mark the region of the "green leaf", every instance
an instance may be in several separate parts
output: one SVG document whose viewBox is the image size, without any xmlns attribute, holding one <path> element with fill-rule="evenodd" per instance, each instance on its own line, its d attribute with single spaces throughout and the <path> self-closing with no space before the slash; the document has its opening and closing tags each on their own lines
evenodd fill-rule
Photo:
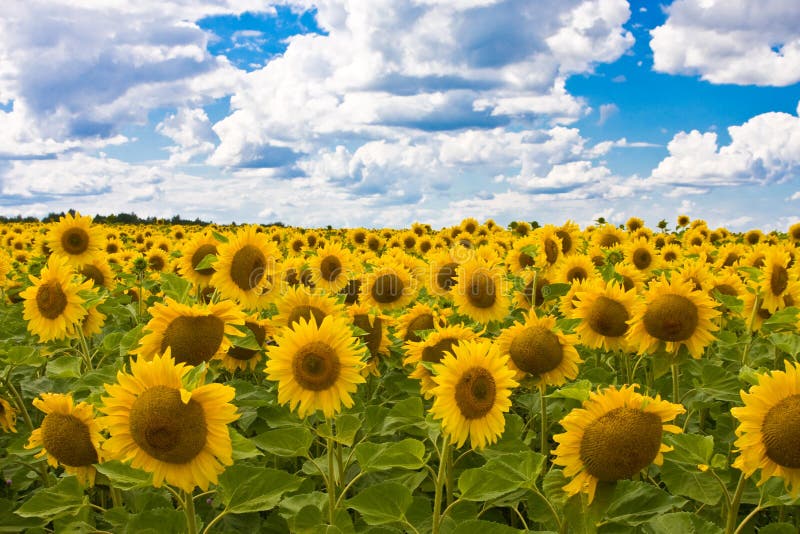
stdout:
<svg viewBox="0 0 800 534">
<path fill-rule="evenodd" d="M 388 481 L 368 486 L 352 498 L 346 501 L 347 507 L 358 511 L 368 525 L 378 525 L 402 521 L 406 512 L 413 500 L 410 490 L 401 484 Z"/>
<path fill-rule="evenodd" d="M 259 448 L 273 455 L 284 457 L 302 457 L 307 456 L 310 447 L 314 439 L 314 437 L 310 430 L 302 426 L 295 426 L 271 430 L 256 436 L 251 439 Z"/>
<path fill-rule="evenodd" d="M 564 283 L 557 283 L 555 284 L 550 284 L 543 286 L 541 292 L 543 297 L 545 301 L 555 299 L 565 295 L 570 291 L 571 285 Z"/>
<path fill-rule="evenodd" d="M 769 336 L 769 340 L 779 349 L 795 358 L 800 352 L 800 336 L 794 333 L 774 333 Z"/>
<path fill-rule="evenodd" d="M 498 523 L 476 519 L 470 520 L 458 523 L 453 531 L 453 534 L 472 534 L 476 533 L 485 534 L 517 534 L 527 532 L 523 530 L 519 530 L 509 526 Z"/>
<path fill-rule="evenodd" d="M 137 346 L 140 338 L 142 337 L 142 331 L 144 327 L 144 324 L 140 324 L 123 335 L 119 342 L 119 353 L 122 358 L 127 355 L 129 351 Z"/>
<path fill-rule="evenodd" d="M 413 396 L 399 402 L 391 408 L 383 421 L 381 431 L 381 435 L 392 434 L 412 426 L 418 426 L 423 427 L 425 423 L 423 405 L 421 397 L 417 396 Z"/>
<path fill-rule="evenodd" d="M 180 534 L 187 531 L 186 524 L 186 516 L 182 511 L 166 508 L 157 508 L 143 511 L 136 514 L 131 514 L 124 528 L 124 534 L 161 534 L 165 532 Z"/>
<path fill-rule="evenodd" d="M 716 525 L 703 519 L 695 514 L 687 512 L 677 512 L 657 516 L 648 521 L 645 525 L 649 532 L 653 534 L 673 534 L 677 533 L 686 534 L 715 534 L 722 533 L 722 529 Z M 758 534 L 764 533 L 763 527 Z"/>
<path fill-rule="evenodd" d="M 261 456 L 261 453 L 256 446 L 251 440 L 244 437 L 233 428 L 229 428 L 232 443 L 233 451 L 232 455 L 234 460 L 242 460 Z"/>
<path fill-rule="evenodd" d="M 796 534 L 797 530 L 793 523 L 780 522 L 782 523 L 773 523 L 760 527 L 757 534 Z"/>
<path fill-rule="evenodd" d="M 196 366 L 189 366 L 189 371 L 182 377 L 181 381 L 184 388 L 190 391 L 204 384 L 206 376 L 207 366 L 205 362 L 203 362 Z"/>
<path fill-rule="evenodd" d="M 38 353 L 35 347 L 25 346 L 12 346 L 5 351 L 5 353 L 2 357 L 2 360 L 9 365 L 18 366 L 26 366 L 37 367 L 43 364 L 47 360 Z"/>
<path fill-rule="evenodd" d="M 724 294 L 715 289 L 712 293 L 715 299 L 719 302 L 723 304 L 727 308 L 737 313 L 741 313 L 743 309 L 743 301 L 736 296 Z"/>
<path fill-rule="evenodd" d="M 611 502 L 606 512 L 606 522 L 635 526 L 647 522 L 654 516 L 672 512 L 683 507 L 688 501 L 671 495 L 652 485 L 643 482 L 623 480 L 617 483 Z"/>
<path fill-rule="evenodd" d="M 113 486 L 122 490 L 130 490 L 152 486 L 152 475 L 144 471 L 134 468 L 127 464 L 117 460 L 113 460 L 96 465 L 96 470 L 100 473 L 104 474 L 110 481 Z"/>
<path fill-rule="evenodd" d="M 77 356 L 63 355 L 49 361 L 48 361 L 46 369 L 47 375 L 51 378 L 59 378 L 63 379 L 70 378 L 80 378 L 82 374 L 81 369 L 82 358 Z"/>
<path fill-rule="evenodd" d="M 262 467 L 253 467 L 245 465 L 234 465 L 227 468 L 219 478 L 218 495 L 226 507 L 227 511 L 236 514 L 269 510 L 277 505 L 285 493 L 296 490 L 301 486 L 303 479 L 281 470 Z"/>
<path fill-rule="evenodd" d="M 398 442 L 390 442 L 377 444 L 368 442 L 364 442 L 355 447 L 355 454 L 362 472 L 371 472 L 387 470 L 392 468 L 413 469 L 421 469 L 424 465 L 425 445 L 419 440 L 409 438 Z"/>
<path fill-rule="evenodd" d="M 227 237 L 220 233 L 212 230 L 212 236 L 217 240 L 223 243 L 228 243 L 229 239 Z"/>
<path fill-rule="evenodd" d="M 206 254 L 202 259 L 194 268 L 195 271 L 200 271 L 205 269 L 212 268 L 213 266 L 218 260 L 217 256 L 213 254 Z"/>
<path fill-rule="evenodd" d="M 37 527 L 42 527 L 48 523 L 48 520 L 44 518 L 33 517 L 23 518 L 13 513 L 12 510 L 14 505 L 11 501 L 5 500 L 0 500 L 0 533 L 12 533 L 16 534 L 25 531 L 25 529 L 31 529 Z"/>
<path fill-rule="evenodd" d="M 41 489 L 30 497 L 15 513 L 24 518 L 32 517 L 39 518 L 54 518 L 77 513 L 84 504 L 84 496 L 83 489 L 75 476 L 64 477 L 55 487 Z"/>
<path fill-rule="evenodd" d="M 577 400 L 582 402 L 588 399 L 592 388 L 592 383 L 588 380 L 582 379 L 568 384 L 552 392 L 548 397 L 553 398 L 564 398 Z"/>
<path fill-rule="evenodd" d="M 777 311 L 762 323 L 762 330 L 766 332 L 767 331 L 779 330 L 788 328 L 793 330 L 797 320 L 798 308 L 791 306 Z"/>
<path fill-rule="evenodd" d="M 471 501 L 486 501 L 503 497 L 523 487 L 528 487 L 534 484 L 544 464 L 544 455 L 529 451 L 519 453 L 505 454 L 490 459 L 483 467 L 464 470 L 459 477 L 457 485 L 461 494 L 460 499 Z"/>
<path fill-rule="evenodd" d="M 242 332 L 242 336 L 228 336 L 234 346 L 249 350 L 258 351 L 262 348 L 258 342 L 253 331 L 246 326 L 236 327 Z"/>
</svg>

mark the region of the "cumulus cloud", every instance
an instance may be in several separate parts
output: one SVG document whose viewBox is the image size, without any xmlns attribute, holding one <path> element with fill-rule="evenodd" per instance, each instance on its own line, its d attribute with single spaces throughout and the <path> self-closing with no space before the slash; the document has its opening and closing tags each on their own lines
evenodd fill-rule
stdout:
<svg viewBox="0 0 800 534">
<path fill-rule="evenodd" d="M 216 138 L 207 115 L 203 109 L 197 108 L 193 109 L 182 107 L 175 114 L 171 114 L 155 127 L 157 132 L 173 140 L 176 144 L 168 148 L 170 155 L 168 164 L 172 165 L 187 163 L 195 157 L 209 154 L 214 150 Z"/>
<path fill-rule="evenodd" d="M 297 0 L 292 3 L 302 9 L 317 8 L 317 22 L 327 35 L 308 34 L 291 36 L 284 54 L 246 76 L 230 100 L 233 113 L 213 126 L 221 141 L 209 161 L 216 165 L 234 167 L 246 164 L 259 145 L 289 147 L 300 157 L 337 144 L 361 145 L 380 140 L 393 142 L 415 133 L 502 126 L 514 120 L 526 125 L 570 123 L 588 112 L 586 104 L 563 88 L 568 74 L 590 71 L 596 63 L 616 60 L 633 44 L 633 36 L 622 27 L 631 14 L 626 0 L 572 0 L 534 5 L 524 0 L 503 0 L 491 2 L 441 2 L 328 0 L 314 1 Z"/>
<path fill-rule="evenodd" d="M 667 146 L 669 154 L 651 173 L 651 183 L 703 189 L 713 186 L 733 186 L 753 183 L 757 184 L 780 183 L 792 178 L 800 168 L 800 116 L 780 112 L 770 112 L 754 116 L 741 125 L 728 127 L 728 131 L 731 141 L 728 145 L 719 146 L 717 132 L 702 133 L 696 130 L 676 134 Z"/>
<path fill-rule="evenodd" d="M 664 73 L 696 75 L 712 83 L 725 84 L 787 86 L 800 81 L 800 11 L 793 0 L 736 1 L 720 0 L 676 0 L 667 9 L 668 16 L 665 23 L 651 31 L 654 69 Z"/>
</svg>

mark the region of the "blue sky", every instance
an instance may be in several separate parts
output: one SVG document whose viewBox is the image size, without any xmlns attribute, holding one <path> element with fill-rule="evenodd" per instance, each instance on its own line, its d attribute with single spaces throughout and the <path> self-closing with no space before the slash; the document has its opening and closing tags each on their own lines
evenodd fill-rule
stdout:
<svg viewBox="0 0 800 534">
<path fill-rule="evenodd" d="M 563 223 L 568 218 L 585 225 L 600 216 L 615 222 L 640 215 L 650 226 L 683 213 L 735 230 L 784 228 L 800 219 L 800 117 L 800 13 L 791 0 L 751 1 L 678 0 L 662 3 L 638 0 L 575 0 L 531 2 L 527 0 L 280 0 L 147 0 L 98 10 L 91 0 L 43 0 L 12 5 L 0 20 L 0 215 L 41 215 L 73 208 L 87 214 L 133 211 L 141 215 L 198 217 L 219 222 L 273 222 L 309 226 L 404 227 L 418 220 L 445 227 L 467 217 Z"/>
</svg>

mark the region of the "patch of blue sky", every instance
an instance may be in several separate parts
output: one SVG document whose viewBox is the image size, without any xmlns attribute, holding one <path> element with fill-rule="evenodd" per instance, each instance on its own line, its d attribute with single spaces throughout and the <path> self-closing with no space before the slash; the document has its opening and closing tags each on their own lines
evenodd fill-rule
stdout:
<svg viewBox="0 0 800 534">
<path fill-rule="evenodd" d="M 124 127 L 120 133 L 130 140 L 122 145 L 109 145 L 101 150 L 109 157 L 123 160 L 130 163 L 141 163 L 166 159 L 170 157 L 167 148 L 174 144 L 172 140 L 155 132 L 154 128 L 169 114 L 175 112 L 175 108 L 158 108 L 149 112 L 147 122 L 143 124 L 135 124 Z"/>
<path fill-rule="evenodd" d="M 326 34 L 316 23 L 316 10 L 299 12 L 284 6 L 275 6 L 276 14 L 247 12 L 239 16 L 226 15 L 208 17 L 197 21 L 198 26 L 213 35 L 208 44 L 208 51 L 215 55 L 224 55 L 238 68 L 249 71 L 260 69 L 272 58 L 285 52 L 287 46 L 286 39 L 294 35 L 311 33 Z"/>
<path fill-rule="evenodd" d="M 575 123 L 585 137 L 595 142 L 625 138 L 630 142 L 644 142 L 659 145 L 659 147 L 614 149 L 605 159 L 611 169 L 621 175 L 637 174 L 644 177 L 668 154 L 666 146 L 676 133 L 695 129 L 701 132 L 713 131 L 717 133 L 719 146 L 731 142 L 727 130 L 728 126 L 741 124 L 758 114 L 775 111 L 796 114 L 800 84 L 784 87 L 767 87 L 711 84 L 695 76 L 671 75 L 654 71 L 652 52 L 650 48 L 650 30 L 664 23 L 667 17 L 663 7 L 650 1 L 631 0 L 631 17 L 624 27 L 634 33 L 636 41 L 633 47 L 614 63 L 598 65 L 591 74 L 571 76 L 567 81 L 566 88 L 574 96 L 584 98 L 593 109 L 592 113 Z M 600 113 L 601 106 L 614 104 L 617 109 L 602 122 Z"/>
</svg>

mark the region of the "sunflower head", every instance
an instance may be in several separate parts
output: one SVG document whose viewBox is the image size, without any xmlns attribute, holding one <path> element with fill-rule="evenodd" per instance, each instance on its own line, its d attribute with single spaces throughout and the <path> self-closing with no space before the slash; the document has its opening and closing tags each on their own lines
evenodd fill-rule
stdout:
<svg viewBox="0 0 800 534">
<path fill-rule="evenodd" d="M 564 467 L 564 475 L 573 479 L 563 488 L 570 496 L 584 491 L 592 503 L 598 481 L 611 482 L 632 477 L 650 464 L 661 465 L 663 461 L 663 454 L 672 448 L 662 443 L 663 432 L 681 433 L 681 428 L 674 425 L 664 424 L 685 411 L 683 406 L 661 400 L 658 394 L 654 399 L 635 392 L 636 384 L 617 389 L 614 385 L 600 392 L 592 392 L 581 408 L 574 409 L 559 422 L 566 432 L 553 437 L 559 445 L 554 452 L 556 456 L 553 463 Z"/>
<path fill-rule="evenodd" d="M 435 419 L 442 419 L 442 429 L 459 448 L 469 438 L 471 447 L 479 449 L 496 442 L 504 430 L 505 421 L 503 415 L 511 406 L 510 395 L 512 389 L 518 385 L 513 376 L 513 372 L 504 365 L 508 357 L 500 354 L 496 347 L 488 340 L 463 341 L 452 347 L 451 351 L 446 353 L 440 364 L 434 365 L 436 387 L 431 390 L 435 398 L 431 411 Z"/>
<path fill-rule="evenodd" d="M 0 398 L 0 428 L 2 428 L 4 432 L 11 432 L 16 433 L 16 420 L 17 412 L 6 399 Z"/>
<path fill-rule="evenodd" d="M 154 487 L 160 487 L 164 481 L 191 493 L 197 485 L 205 491 L 211 483 L 215 484 L 225 465 L 232 465 L 232 447 L 227 425 L 237 419 L 236 406 L 230 403 L 235 394 L 235 389 L 218 383 L 202 385 L 190 391 L 185 389 L 182 379 L 192 368 L 182 363 L 176 364 L 168 351 L 162 356 L 157 355 L 150 362 L 140 358 L 130 363 L 130 374 L 120 371 L 117 376 L 117 383 L 105 386 L 108 395 L 103 398 L 104 427 L 108 429 L 110 436 L 103 448 L 111 458 L 130 462 L 133 467 L 152 473 Z"/>
<path fill-rule="evenodd" d="M 94 417 L 94 408 L 86 402 L 81 402 L 75 405 L 70 394 L 45 393 L 33 401 L 33 405 L 46 414 L 41 426 L 33 431 L 25 447 L 29 449 L 42 447 L 37 457 L 46 456 L 49 464 L 54 467 L 62 465 L 68 473 L 75 474 L 83 485 L 94 485 L 95 472 L 94 465 L 100 460 L 99 453 L 101 439 L 100 428 Z"/>
<path fill-rule="evenodd" d="M 502 268 L 479 258 L 475 258 L 459 266 L 456 285 L 453 289 L 452 298 L 459 311 L 479 322 L 484 323 L 501 320 L 507 315 L 510 305 L 510 300 L 505 291 L 505 282 Z"/>
<path fill-rule="evenodd" d="M 49 231 L 47 245 L 53 253 L 64 256 L 71 265 L 81 265 L 89 262 L 93 259 L 98 258 L 101 253 L 103 242 L 102 232 L 97 227 L 93 225 L 91 217 L 69 213 L 59 219 L 58 223 L 52 226 Z"/>
</svg>

